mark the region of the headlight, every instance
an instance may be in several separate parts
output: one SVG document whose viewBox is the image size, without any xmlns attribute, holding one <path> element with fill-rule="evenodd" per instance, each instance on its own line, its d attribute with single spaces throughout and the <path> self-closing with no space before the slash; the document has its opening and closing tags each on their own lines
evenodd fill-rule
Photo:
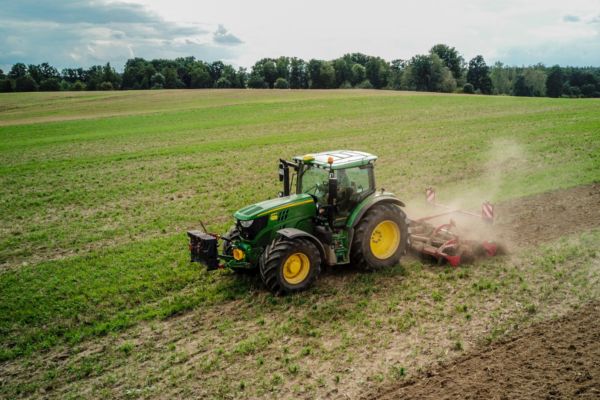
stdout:
<svg viewBox="0 0 600 400">
<path fill-rule="evenodd" d="M 250 220 L 248 221 L 239 221 L 242 227 L 247 228 L 251 226 L 254 221 L 255 220 Z"/>
</svg>

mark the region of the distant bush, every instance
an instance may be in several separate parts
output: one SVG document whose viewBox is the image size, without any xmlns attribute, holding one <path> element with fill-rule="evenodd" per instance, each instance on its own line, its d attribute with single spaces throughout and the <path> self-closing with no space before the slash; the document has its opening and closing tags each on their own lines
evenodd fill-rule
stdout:
<svg viewBox="0 0 600 400">
<path fill-rule="evenodd" d="M 260 76 L 254 75 L 248 79 L 248 88 L 259 89 L 266 89 L 267 87 L 267 83 L 266 83 L 264 78 Z"/>
<path fill-rule="evenodd" d="M 467 83 L 463 88 L 463 93 L 470 94 L 474 94 L 475 92 L 474 86 L 470 83 Z"/>
<path fill-rule="evenodd" d="M 114 90 L 114 88 L 111 82 L 103 82 L 100 86 L 100 90 L 105 91 L 110 91 Z"/>
<path fill-rule="evenodd" d="M 161 83 L 157 83 L 153 85 L 151 89 L 154 90 L 159 90 L 163 89 L 163 85 Z"/>
<path fill-rule="evenodd" d="M 158 84 L 160 84 L 162 90 L 165 84 L 165 78 L 162 74 L 158 73 L 151 77 L 151 84 L 153 89 Z"/>
<path fill-rule="evenodd" d="M 38 91 L 38 86 L 34 79 L 30 75 L 26 75 L 16 79 L 16 91 L 19 92 L 31 92 Z"/>
<path fill-rule="evenodd" d="M 82 83 L 78 80 L 77 80 L 73 86 L 72 89 L 74 91 L 83 91 L 84 89 L 84 87 Z"/>
<path fill-rule="evenodd" d="M 60 83 L 61 91 L 71 91 L 72 89 L 72 84 L 63 79 Z"/>
<path fill-rule="evenodd" d="M 286 79 L 282 78 L 278 78 L 275 82 L 274 84 L 274 88 L 277 89 L 289 89 L 290 86 L 288 81 Z"/>
<path fill-rule="evenodd" d="M 223 77 L 222 77 L 218 79 L 215 84 L 215 88 L 222 88 L 220 89 L 226 88 L 230 88 L 231 86 L 231 82 L 227 79 Z"/>
<path fill-rule="evenodd" d="M 357 84 L 355 88 L 360 89 L 372 89 L 374 88 L 370 81 L 367 79 L 358 84 Z"/>
<path fill-rule="evenodd" d="M 352 86 L 350 82 L 346 80 L 347 81 L 345 81 L 340 85 L 339 89 L 352 89 Z"/>
<path fill-rule="evenodd" d="M 55 78 L 50 78 L 41 82 L 39 86 L 39 90 L 44 92 L 59 91 L 61 90 L 61 86 L 59 81 Z"/>
</svg>

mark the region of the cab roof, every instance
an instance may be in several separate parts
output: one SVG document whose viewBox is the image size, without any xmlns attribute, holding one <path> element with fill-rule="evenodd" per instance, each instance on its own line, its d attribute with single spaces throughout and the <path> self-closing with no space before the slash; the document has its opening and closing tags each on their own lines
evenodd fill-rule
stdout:
<svg viewBox="0 0 600 400">
<path fill-rule="evenodd" d="M 301 162 L 307 164 L 314 164 L 325 167 L 329 167 L 330 165 L 328 161 L 330 157 L 334 160 L 331 166 L 332 169 L 342 169 L 364 165 L 375 162 L 378 157 L 368 153 L 356 151 L 344 150 L 338 150 L 336 151 L 332 151 L 320 153 L 307 154 L 303 156 L 292 157 L 294 161 Z"/>
</svg>

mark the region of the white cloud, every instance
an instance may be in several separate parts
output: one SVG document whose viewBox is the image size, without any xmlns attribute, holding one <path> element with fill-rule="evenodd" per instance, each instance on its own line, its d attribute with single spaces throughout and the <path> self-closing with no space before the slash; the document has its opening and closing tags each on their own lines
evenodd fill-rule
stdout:
<svg viewBox="0 0 600 400">
<path fill-rule="evenodd" d="M 570 26 L 545 26 L 537 28 L 528 30 L 526 33 L 533 35 L 537 37 L 549 39 L 558 39 L 563 41 L 577 38 L 590 37 L 598 36 L 598 32 L 592 29 L 578 28 L 574 28 Z"/>
</svg>

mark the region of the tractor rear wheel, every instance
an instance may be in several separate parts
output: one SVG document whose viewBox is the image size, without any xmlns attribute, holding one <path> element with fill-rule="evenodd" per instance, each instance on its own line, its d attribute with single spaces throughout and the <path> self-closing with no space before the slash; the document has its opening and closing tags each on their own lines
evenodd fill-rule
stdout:
<svg viewBox="0 0 600 400">
<path fill-rule="evenodd" d="M 233 242 L 231 241 L 223 240 L 222 249 L 222 254 L 224 255 L 233 256 Z M 240 237 L 240 233 L 236 226 L 232 226 L 227 234 L 224 235 L 224 237 L 234 240 L 238 240 Z M 244 268 L 232 268 L 234 272 L 241 274 L 254 274 L 257 272 L 257 268 L 248 269 Z"/>
<path fill-rule="evenodd" d="M 320 255 L 315 245 L 308 240 L 303 238 L 290 239 L 283 237 L 278 237 L 271 244 L 267 246 L 260 259 L 259 266 L 260 274 L 263 282 L 272 293 L 288 294 L 308 290 L 316 280 L 320 272 Z"/>
<path fill-rule="evenodd" d="M 390 204 L 377 204 L 370 208 L 364 215 L 355 229 L 351 250 L 351 262 L 356 266 L 365 270 L 375 270 L 391 266 L 399 262 L 401 255 L 405 254 L 408 236 L 408 231 L 405 213 L 397 206 Z"/>
</svg>

